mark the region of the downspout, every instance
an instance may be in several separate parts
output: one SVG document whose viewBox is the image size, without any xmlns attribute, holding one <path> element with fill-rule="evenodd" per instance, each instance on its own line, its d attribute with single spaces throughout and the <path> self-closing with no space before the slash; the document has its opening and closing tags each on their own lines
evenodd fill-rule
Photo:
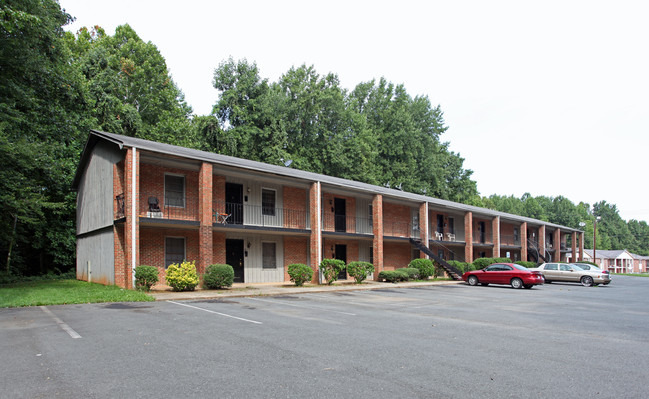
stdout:
<svg viewBox="0 0 649 399">
<path fill-rule="evenodd" d="M 135 274 L 136 252 L 137 248 L 136 243 L 136 178 L 136 156 L 137 148 L 132 146 L 132 168 L 131 184 L 132 182 L 131 193 L 132 196 L 131 201 L 132 206 L 131 213 L 131 238 L 132 248 L 131 252 L 132 280 L 132 288 L 135 289 Z"/>
<path fill-rule="evenodd" d="M 318 243 L 318 250 L 316 258 L 317 262 L 316 266 L 319 270 L 319 266 L 322 261 L 322 213 L 321 200 L 322 202 L 321 193 L 321 183 L 316 181 L 317 192 L 316 197 L 317 211 L 317 215 L 316 219 L 317 223 L 317 230 L 316 235 Z M 323 277 L 322 272 L 319 271 L 318 275 L 319 277 L 319 284 L 323 284 Z"/>
</svg>

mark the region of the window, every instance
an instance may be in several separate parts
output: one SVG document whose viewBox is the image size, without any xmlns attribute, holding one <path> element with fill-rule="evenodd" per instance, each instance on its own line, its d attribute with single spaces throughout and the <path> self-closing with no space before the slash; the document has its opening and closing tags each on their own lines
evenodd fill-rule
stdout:
<svg viewBox="0 0 649 399">
<path fill-rule="evenodd" d="M 185 207 L 185 177 L 183 176 L 165 174 L 165 206 Z"/>
<path fill-rule="evenodd" d="M 516 228 L 516 226 L 513 230 L 514 240 L 515 244 L 519 243 L 520 238 L 519 237 L 519 228 Z"/>
<path fill-rule="evenodd" d="M 185 238 L 165 237 L 165 269 L 171 264 L 176 263 L 178 264 L 182 262 L 186 259 L 185 254 Z"/>
<path fill-rule="evenodd" d="M 276 216 L 276 194 L 275 190 L 267 189 L 262 189 L 262 215 L 269 216 Z"/>
<path fill-rule="evenodd" d="M 556 264 L 547 264 L 544 269 L 547 270 L 558 270 L 558 265 Z"/>
<path fill-rule="evenodd" d="M 262 269 L 276 269 L 276 243 L 264 242 L 262 245 Z"/>
</svg>

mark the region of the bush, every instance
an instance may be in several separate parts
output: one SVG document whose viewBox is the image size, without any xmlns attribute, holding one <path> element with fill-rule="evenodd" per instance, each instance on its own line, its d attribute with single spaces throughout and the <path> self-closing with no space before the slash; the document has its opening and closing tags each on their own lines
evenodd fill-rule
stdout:
<svg viewBox="0 0 649 399">
<path fill-rule="evenodd" d="M 135 268 L 135 283 L 136 289 L 144 291 L 150 291 L 151 287 L 157 283 L 159 279 L 159 273 L 157 268 L 153 266 L 141 265 Z"/>
<path fill-rule="evenodd" d="M 323 259 L 319 266 L 319 270 L 323 272 L 326 281 L 329 286 L 338 279 L 338 276 L 341 271 L 345 270 L 345 264 L 342 260 L 334 259 Z"/>
<path fill-rule="evenodd" d="M 536 262 L 521 261 L 517 261 L 516 264 L 523 266 L 527 268 L 534 268 L 538 266 Z"/>
<path fill-rule="evenodd" d="M 509 258 L 504 257 L 501 257 L 497 258 L 493 258 L 494 262 L 492 263 L 512 263 L 512 260 Z"/>
<path fill-rule="evenodd" d="M 401 281 L 407 281 L 408 277 L 408 273 L 401 269 L 389 271 L 384 271 L 380 272 L 378 277 L 379 281 L 384 281 L 395 283 Z"/>
<path fill-rule="evenodd" d="M 477 258 L 479 259 L 475 259 L 473 263 L 477 271 L 478 270 L 483 269 L 490 265 L 497 262 L 492 258 Z"/>
<path fill-rule="evenodd" d="M 432 261 L 429 259 L 422 258 L 418 258 L 411 261 L 408 267 L 410 268 L 414 268 L 418 269 L 419 274 L 419 278 L 423 279 L 427 279 L 435 273 L 435 268 Z"/>
<path fill-rule="evenodd" d="M 407 273 L 408 277 L 407 281 L 412 280 L 416 280 L 420 278 L 420 270 L 416 268 L 410 267 L 406 267 L 408 268 L 401 268 L 397 270 Z"/>
<path fill-rule="evenodd" d="M 207 267 L 204 275 L 203 276 L 203 286 L 209 289 L 219 289 L 225 287 L 231 287 L 234 281 L 234 271 L 232 266 L 225 264 L 212 264 Z"/>
<path fill-rule="evenodd" d="M 447 263 L 456 268 L 463 273 L 467 272 L 468 271 L 475 270 L 474 264 L 470 263 L 453 260 L 448 260 Z"/>
<path fill-rule="evenodd" d="M 313 274 L 313 270 L 309 266 L 299 263 L 288 265 L 287 271 L 291 281 L 295 283 L 296 286 L 302 286 L 306 282 L 311 281 Z"/>
<path fill-rule="evenodd" d="M 198 284 L 199 281 L 194 261 L 190 262 L 185 261 L 180 264 L 173 264 L 169 265 L 166 272 L 166 281 L 169 286 L 171 286 L 174 291 L 193 291 Z"/>
<path fill-rule="evenodd" d="M 371 274 L 374 272 L 374 265 L 368 262 L 354 261 L 356 262 L 351 262 L 347 265 L 346 269 L 348 274 L 355 279 L 357 284 L 359 284 L 367 278 Z"/>
</svg>

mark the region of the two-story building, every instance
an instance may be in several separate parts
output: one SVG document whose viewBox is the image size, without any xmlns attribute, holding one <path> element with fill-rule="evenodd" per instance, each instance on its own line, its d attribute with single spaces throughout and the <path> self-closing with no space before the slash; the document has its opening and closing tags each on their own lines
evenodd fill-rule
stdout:
<svg viewBox="0 0 649 399">
<path fill-rule="evenodd" d="M 134 267 L 143 264 L 155 266 L 160 270 L 161 282 L 168 264 L 194 259 L 200 274 L 212 263 L 227 263 L 235 269 L 235 282 L 288 282 L 287 266 L 292 263 L 305 263 L 315 270 L 323 258 L 369 261 L 375 265 L 375 277 L 378 272 L 407 266 L 413 258 L 426 256 L 411 244 L 410 238 L 418 239 L 440 258 L 471 262 L 478 257 L 508 257 L 513 260 L 564 260 L 569 252 L 574 259 L 583 257 L 583 232 L 538 220 L 349 180 L 309 172 L 93 130 L 83 151 L 73 185 L 77 193 L 77 278 L 132 288 Z M 318 273 L 314 273 L 314 282 L 318 282 Z"/>
</svg>

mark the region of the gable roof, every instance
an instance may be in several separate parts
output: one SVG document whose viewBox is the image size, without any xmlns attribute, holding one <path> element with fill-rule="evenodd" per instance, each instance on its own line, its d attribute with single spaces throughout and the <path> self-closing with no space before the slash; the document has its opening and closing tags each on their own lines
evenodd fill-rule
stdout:
<svg viewBox="0 0 649 399">
<path fill-rule="evenodd" d="M 534 225 L 544 225 L 554 228 L 558 228 L 566 232 L 583 232 L 579 230 L 535 219 L 455 202 L 356 181 L 319 174 L 281 166 L 198 150 L 96 130 L 91 130 L 85 146 L 73 181 L 72 188 L 77 190 L 84 170 L 90 158 L 93 148 L 99 141 L 104 140 L 116 144 L 121 150 L 125 147 L 136 148 L 156 153 L 168 155 L 253 171 L 273 174 L 279 176 L 311 182 L 319 182 L 349 190 L 351 189 L 372 194 L 380 194 L 387 197 L 418 202 L 427 202 L 442 207 L 463 212 L 469 211 L 482 215 L 495 217 L 499 216 L 503 219 L 530 223 Z"/>
</svg>

